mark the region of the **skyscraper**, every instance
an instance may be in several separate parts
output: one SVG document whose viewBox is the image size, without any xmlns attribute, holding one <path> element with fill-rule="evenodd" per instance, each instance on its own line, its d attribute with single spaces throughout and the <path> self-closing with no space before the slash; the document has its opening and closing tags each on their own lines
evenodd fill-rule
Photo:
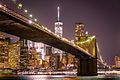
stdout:
<svg viewBox="0 0 120 80">
<path fill-rule="evenodd" d="M 62 37 L 63 35 L 63 24 L 60 19 L 60 7 L 58 5 L 57 10 L 57 21 L 55 23 L 55 34 L 59 35 L 59 37 Z M 54 49 L 54 53 L 62 53 L 62 51 L 58 49 Z"/>
<path fill-rule="evenodd" d="M 120 67 L 120 56 L 115 56 L 115 67 Z"/>
<path fill-rule="evenodd" d="M 55 33 L 61 37 L 63 36 L 63 24 L 60 19 L 60 7 L 58 5 L 57 10 L 58 10 L 57 15 L 58 13 L 57 17 L 57 21 L 55 23 Z"/>
<path fill-rule="evenodd" d="M 31 48 L 35 48 L 36 50 L 36 52 L 40 53 L 42 58 L 43 60 L 45 56 L 46 55 L 45 50 L 46 45 L 45 44 L 40 42 L 38 43 L 39 42 L 35 42 L 28 40 L 27 41 L 27 45 L 29 49 Z"/>
<path fill-rule="evenodd" d="M 75 41 L 81 41 L 81 37 L 85 36 L 84 33 L 85 32 L 84 29 L 84 24 L 80 22 L 78 23 L 76 23 L 75 26 Z"/>
<path fill-rule="evenodd" d="M 54 28 L 55 31 L 55 35 L 56 33 L 59 37 L 63 37 L 63 24 L 60 19 L 60 7 L 58 5 L 57 10 L 57 21 L 53 24 L 55 24 L 55 30 Z M 63 51 L 60 50 L 56 48 L 53 48 L 53 53 L 58 55 L 56 57 L 54 56 L 56 59 L 56 61 L 57 63 L 54 64 L 58 67 L 56 68 L 60 68 L 59 64 L 57 64 L 58 63 L 62 62 Z M 51 61 L 51 63 L 52 63 L 52 62 Z"/>
</svg>

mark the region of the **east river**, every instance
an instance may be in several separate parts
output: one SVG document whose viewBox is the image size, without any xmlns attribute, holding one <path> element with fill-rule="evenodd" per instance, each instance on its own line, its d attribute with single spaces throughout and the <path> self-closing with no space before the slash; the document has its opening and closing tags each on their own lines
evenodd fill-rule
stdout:
<svg viewBox="0 0 120 80">
<path fill-rule="evenodd" d="M 86 77 L 71 75 L 14 75 L 8 76 L 10 75 L 6 76 L 0 76 L 0 80 L 120 80 L 120 75 L 114 75 L 116 74 L 112 75 L 114 74 L 110 75 L 106 75 L 92 76 L 84 76 Z"/>
</svg>

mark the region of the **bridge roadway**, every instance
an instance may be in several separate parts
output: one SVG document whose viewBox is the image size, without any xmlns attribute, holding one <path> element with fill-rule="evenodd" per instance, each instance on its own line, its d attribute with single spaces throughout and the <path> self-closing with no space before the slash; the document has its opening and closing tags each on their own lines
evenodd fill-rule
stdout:
<svg viewBox="0 0 120 80">
<path fill-rule="evenodd" d="M 76 56 L 77 57 L 85 56 L 90 57 L 91 57 L 93 56 L 81 48 L 77 46 L 73 43 L 64 38 L 62 38 L 57 35 L 46 28 L 42 25 L 39 24 L 39 23 L 32 21 L 26 17 L 21 15 L 6 7 L 7 6 L 0 5 L 0 31 L 5 32 L 9 34 L 11 34 L 19 37 L 22 38 L 30 40 L 37 42 L 42 42 L 48 45 L 55 47 L 64 51 L 72 54 Z"/>
</svg>

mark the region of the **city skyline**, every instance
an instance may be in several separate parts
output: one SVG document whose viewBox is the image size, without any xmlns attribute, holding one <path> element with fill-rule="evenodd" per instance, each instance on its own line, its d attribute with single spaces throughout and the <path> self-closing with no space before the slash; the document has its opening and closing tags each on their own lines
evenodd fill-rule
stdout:
<svg viewBox="0 0 120 80">
<path fill-rule="evenodd" d="M 120 45 L 119 28 L 120 24 L 119 23 L 120 19 L 119 12 L 120 14 L 119 8 L 120 10 L 119 2 L 118 0 L 114 1 L 110 1 L 108 2 L 107 0 L 101 1 L 100 0 L 96 1 L 95 0 L 89 1 L 82 0 L 72 1 L 74 0 L 70 1 L 66 0 L 67 1 L 59 1 L 59 4 L 58 1 L 57 0 L 47 1 L 48 0 L 41 1 L 43 0 L 31 1 L 24 1 L 20 0 L 19 2 L 23 3 L 23 6 L 27 9 L 31 11 L 29 12 L 33 14 L 33 16 L 37 17 L 39 22 L 47 27 L 53 31 L 54 27 L 54 23 L 56 19 L 56 8 L 58 5 L 58 3 L 62 9 L 61 18 L 64 24 L 64 37 L 71 39 L 74 39 L 74 33 L 75 27 L 74 27 L 76 22 L 83 22 L 85 25 L 85 30 L 87 30 L 90 34 L 95 35 L 96 35 L 97 41 L 98 41 L 101 52 L 102 57 L 110 64 L 113 64 L 114 57 L 115 55 L 119 55 L 120 50 L 119 49 Z M 13 3 L 10 3 L 10 7 L 12 4 Z M 114 36 L 113 34 L 114 32 Z M 33 5 L 34 4 L 36 5 Z"/>
</svg>

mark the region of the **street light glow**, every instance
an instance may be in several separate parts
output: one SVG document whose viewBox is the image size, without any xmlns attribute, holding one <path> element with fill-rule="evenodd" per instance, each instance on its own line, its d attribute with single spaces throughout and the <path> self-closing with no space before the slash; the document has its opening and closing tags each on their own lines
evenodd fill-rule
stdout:
<svg viewBox="0 0 120 80">
<path fill-rule="evenodd" d="M 37 21 L 37 19 L 34 19 L 34 21 Z"/>
<path fill-rule="evenodd" d="M 23 6 L 20 2 L 18 5 L 18 9 L 21 9 Z"/>
<path fill-rule="evenodd" d="M 0 9 L 2 7 L 1 3 L 0 5 Z"/>
<path fill-rule="evenodd" d="M 27 11 L 29 10 L 24 10 L 25 13 L 29 12 Z"/>
<path fill-rule="evenodd" d="M 85 34 L 88 35 L 88 31 L 86 31 Z"/>
<path fill-rule="evenodd" d="M 31 22 L 33 21 L 29 20 L 29 24 L 33 23 Z"/>
<path fill-rule="evenodd" d="M 32 13 L 31 15 L 30 13 L 29 17 L 33 17 Z"/>
</svg>

